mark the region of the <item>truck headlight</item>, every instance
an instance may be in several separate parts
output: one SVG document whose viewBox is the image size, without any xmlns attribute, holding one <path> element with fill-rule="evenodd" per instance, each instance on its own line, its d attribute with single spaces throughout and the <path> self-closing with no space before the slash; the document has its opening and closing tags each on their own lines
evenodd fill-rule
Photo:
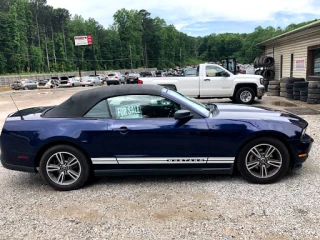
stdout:
<svg viewBox="0 0 320 240">
<path fill-rule="evenodd" d="M 306 134 L 307 128 L 308 127 L 304 128 L 301 134 L 301 138 L 304 138 L 302 137 Z"/>
<path fill-rule="evenodd" d="M 263 78 L 260 78 L 260 84 L 263 85 Z"/>
</svg>

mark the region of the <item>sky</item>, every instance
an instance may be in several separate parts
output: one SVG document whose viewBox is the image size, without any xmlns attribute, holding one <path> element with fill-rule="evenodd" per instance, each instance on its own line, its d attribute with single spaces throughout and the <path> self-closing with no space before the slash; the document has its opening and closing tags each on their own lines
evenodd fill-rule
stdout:
<svg viewBox="0 0 320 240">
<path fill-rule="evenodd" d="M 218 0 L 198 0 L 196 1 L 184 0 L 92 0 L 88 1 L 84 0 L 47 0 L 48 4 L 56 8 L 67 8 L 72 15 L 78 14 L 87 19 L 91 16 L 106 28 L 113 23 L 113 14 L 122 8 L 139 10 L 144 9 L 151 13 L 151 17 L 159 17 L 165 20 L 167 24 L 172 24 L 180 31 L 192 36 L 205 36 L 214 33 L 218 34 L 227 32 L 232 33 L 251 33 L 257 26 L 268 27 L 266 26 L 281 27 L 285 27 L 292 23 L 299 23 L 316 19 L 320 19 L 320 0 Z"/>
</svg>

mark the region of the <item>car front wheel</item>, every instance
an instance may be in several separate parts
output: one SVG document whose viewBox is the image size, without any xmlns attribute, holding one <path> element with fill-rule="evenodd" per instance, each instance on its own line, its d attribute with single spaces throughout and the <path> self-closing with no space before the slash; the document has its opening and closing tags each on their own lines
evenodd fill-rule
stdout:
<svg viewBox="0 0 320 240">
<path fill-rule="evenodd" d="M 290 156 L 288 151 L 285 145 L 280 141 L 276 139 L 272 138 L 261 138 L 252 141 L 244 146 L 241 150 L 237 158 L 237 166 L 239 171 L 244 178 L 250 182 L 264 184 L 276 182 L 278 180 L 288 171 L 290 163 Z"/>
<path fill-rule="evenodd" d="M 83 186 L 87 181 L 90 176 L 91 166 L 88 161 L 85 155 L 80 151 L 76 148 L 68 145 L 57 145 L 48 149 L 43 155 L 40 161 L 40 174 L 43 179 L 46 183 L 52 187 L 57 190 L 64 191 L 74 190 L 79 188 Z"/>
<path fill-rule="evenodd" d="M 249 87 L 241 87 L 236 93 L 236 99 L 237 103 L 244 104 L 252 104 L 255 98 L 255 93 L 253 89 Z"/>
</svg>

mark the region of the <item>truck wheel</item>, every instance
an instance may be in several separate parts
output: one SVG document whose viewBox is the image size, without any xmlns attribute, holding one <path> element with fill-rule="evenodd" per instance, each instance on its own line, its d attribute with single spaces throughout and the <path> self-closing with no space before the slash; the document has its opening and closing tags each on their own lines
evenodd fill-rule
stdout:
<svg viewBox="0 0 320 240">
<path fill-rule="evenodd" d="M 236 93 L 236 102 L 242 104 L 252 104 L 255 98 L 255 94 L 253 89 L 249 87 L 241 87 Z"/>
</svg>

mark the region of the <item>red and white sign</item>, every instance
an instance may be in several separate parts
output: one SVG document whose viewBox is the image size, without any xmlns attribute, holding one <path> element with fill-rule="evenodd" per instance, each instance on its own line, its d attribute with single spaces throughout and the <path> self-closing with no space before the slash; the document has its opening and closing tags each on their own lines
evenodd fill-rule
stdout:
<svg viewBox="0 0 320 240">
<path fill-rule="evenodd" d="M 86 36 L 76 36 L 74 37 L 75 45 L 76 46 L 83 46 L 92 45 L 93 43 L 92 35 L 88 35 Z"/>
<path fill-rule="evenodd" d="M 301 71 L 305 70 L 305 58 L 298 58 L 295 60 L 296 70 L 301 70 Z"/>
</svg>

